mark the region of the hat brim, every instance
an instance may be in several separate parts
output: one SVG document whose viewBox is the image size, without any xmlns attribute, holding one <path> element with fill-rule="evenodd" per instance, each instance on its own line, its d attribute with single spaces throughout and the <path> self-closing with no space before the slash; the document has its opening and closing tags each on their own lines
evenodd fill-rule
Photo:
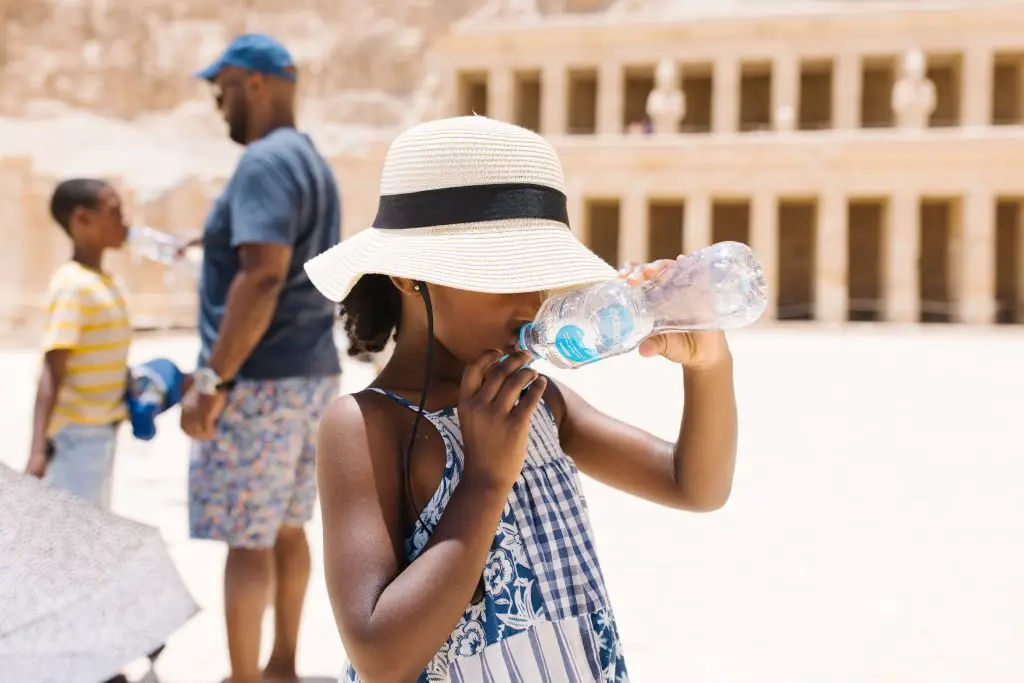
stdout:
<svg viewBox="0 0 1024 683">
<path fill-rule="evenodd" d="M 196 78 L 207 81 L 213 81 L 225 66 L 222 60 L 217 60 L 204 69 L 197 71 L 192 75 Z"/>
<path fill-rule="evenodd" d="M 554 222 L 511 220 L 477 225 L 445 226 L 405 230 L 366 229 L 308 261 L 304 268 L 315 287 L 330 300 L 341 303 L 362 275 L 381 274 L 412 279 L 463 290 L 502 294 L 552 290 L 582 286 L 615 278 L 616 270 L 586 247 L 562 224 Z"/>
<path fill-rule="evenodd" d="M 227 67 L 248 68 L 243 64 L 236 63 L 230 60 L 220 59 L 204 69 L 196 72 L 193 75 L 195 78 L 211 82 Z M 297 82 L 297 74 L 285 70 L 289 68 L 295 69 L 292 65 L 283 69 L 268 71 L 255 70 L 260 73 L 293 82 Z"/>
</svg>

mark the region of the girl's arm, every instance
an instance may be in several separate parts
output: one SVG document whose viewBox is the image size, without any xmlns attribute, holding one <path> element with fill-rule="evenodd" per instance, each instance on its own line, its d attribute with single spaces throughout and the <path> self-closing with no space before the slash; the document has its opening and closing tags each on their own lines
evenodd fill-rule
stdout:
<svg viewBox="0 0 1024 683">
<path fill-rule="evenodd" d="M 541 378 L 518 400 L 526 384 L 538 376 L 532 369 L 517 373 L 527 360 L 521 356 L 493 366 L 502 354 L 494 351 L 468 367 L 458 408 L 466 450 L 464 473 L 423 553 L 406 567 L 403 537 L 406 529 L 403 513 L 404 479 L 400 454 L 406 445 L 381 402 L 386 399 L 346 396 L 335 403 L 321 421 L 317 454 L 318 481 L 323 521 L 325 574 L 335 619 L 346 650 L 361 679 L 367 683 L 403 683 L 416 679 L 454 630 L 472 600 L 509 493 L 525 458 L 530 419 L 542 396 L 546 382 Z"/>
<path fill-rule="evenodd" d="M 672 444 L 636 427 L 626 424 L 599 411 L 566 386 L 550 383 L 549 395 L 555 405 L 560 407 L 560 436 L 562 447 L 584 473 L 610 486 L 666 506 L 693 511 L 711 511 L 721 508 L 729 497 L 733 478 L 737 441 L 737 413 L 733 384 L 731 355 L 710 366 L 695 368 L 684 367 L 681 373 L 685 404 L 677 440 Z"/>
<path fill-rule="evenodd" d="M 565 386 L 553 387 L 553 403 L 561 409 L 560 437 L 563 449 L 574 459 L 581 471 L 611 486 L 666 506 L 695 511 L 711 511 L 721 508 L 728 499 L 733 481 L 737 444 L 737 412 L 733 382 L 733 362 L 724 333 L 719 332 L 665 334 L 647 339 L 639 348 L 642 356 L 660 355 L 682 366 L 682 382 L 685 399 L 679 432 L 675 444 L 668 443 L 644 431 L 602 414 Z M 630 284 L 639 285 L 646 279 L 656 277 L 674 261 L 659 261 L 630 271 L 629 266 L 620 273 Z"/>
</svg>

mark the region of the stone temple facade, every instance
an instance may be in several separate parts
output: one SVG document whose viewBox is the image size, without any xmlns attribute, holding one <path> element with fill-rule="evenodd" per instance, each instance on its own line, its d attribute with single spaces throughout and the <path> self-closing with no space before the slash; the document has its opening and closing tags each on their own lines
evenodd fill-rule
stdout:
<svg viewBox="0 0 1024 683">
<path fill-rule="evenodd" d="M 1024 23 L 1024 0 L 785 2 L 770 0 L 563 1 L 554 17 L 549 2 L 494 0 L 433 41 L 419 89 L 402 110 L 405 125 L 432 118 L 476 112 L 536 129 L 556 145 L 565 166 L 573 230 L 611 264 L 673 256 L 728 238 L 749 243 L 764 262 L 773 293 L 767 320 L 1004 323 L 1024 323 L 1024 84 L 1024 45 L 1012 28 Z M 7 291 L 17 293 L 0 304 L 0 324 L 7 335 L 36 328 L 48 274 L 67 254 L 66 239 L 46 216 L 46 201 L 55 179 L 39 175 L 24 159 L 0 159 L 0 212 L 15 229 L 0 266 Z M 126 279 L 139 325 L 193 325 L 196 282 L 188 272 L 169 273 L 121 253 L 112 264 Z M 372 222 L 388 136 L 368 136 L 361 144 L 330 152 L 345 195 L 343 232 L 348 236 Z M 179 232 L 199 225 L 219 185 L 207 177 L 187 180 L 161 194 L 143 197 L 118 180 L 139 221 Z"/>
<path fill-rule="evenodd" d="M 1008 27 L 1024 22 L 1024 2 L 733 2 L 717 14 L 702 13 L 697 3 L 621 1 L 604 14 L 543 19 L 519 8 L 501 21 L 464 23 L 434 46 L 433 100 L 419 112 L 422 118 L 474 112 L 532 127 L 554 142 L 564 161 L 574 230 L 612 264 L 670 256 L 728 238 L 749 243 L 764 262 L 773 291 L 770 318 L 826 321 L 961 322 L 976 324 L 1024 322 L 1024 231 L 1021 227 L 1024 167 L 1024 46 Z M 366 154 L 349 170 L 347 232 L 368 224 L 375 210 L 373 196 L 383 148 Z"/>
</svg>

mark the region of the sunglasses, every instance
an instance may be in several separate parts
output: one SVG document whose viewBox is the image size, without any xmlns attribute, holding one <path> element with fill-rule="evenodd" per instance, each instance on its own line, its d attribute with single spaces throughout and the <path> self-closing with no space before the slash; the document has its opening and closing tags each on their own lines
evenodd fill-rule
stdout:
<svg viewBox="0 0 1024 683">
<path fill-rule="evenodd" d="M 230 89 L 234 89 L 243 85 L 248 74 L 244 76 L 227 79 L 220 79 L 210 82 L 211 92 L 219 109 L 223 104 L 225 92 Z"/>
</svg>

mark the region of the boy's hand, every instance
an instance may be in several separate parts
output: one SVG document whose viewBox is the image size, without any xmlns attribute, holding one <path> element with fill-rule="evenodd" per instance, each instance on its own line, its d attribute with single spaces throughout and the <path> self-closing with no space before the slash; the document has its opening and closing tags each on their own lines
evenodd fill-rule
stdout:
<svg viewBox="0 0 1024 683">
<path fill-rule="evenodd" d="M 46 453 L 33 450 L 30 454 L 28 461 L 25 468 L 25 474 L 41 479 L 46 473 L 48 466 L 48 458 Z"/>
<path fill-rule="evenodd" d="M 712 367 L 729 358 L 730 354 L 724 331 L 705 331 L 703 332 L 680 332 L 651 336 L 639 346 L 640 355 L 646 357 L 661 356 L 691 369 L 701 369 Z M 665 269 L 673 265 L 676 261 L 669 259 L 663 259 L 651 263 L 638 265 L 627 263 L 619 272 L 619 276 L 635 287 L 648 280 L 657 278 Z"/>
<path fill-rule="evenodd" d="M 216 437 L 216 424 L 225 408 L 227 400 L 227 392 L 221 391 L 212 396 L 201 394 L 190 386 L 182 401 L 181 428 L 192 439 L 207 441 Z"/>
<path fill-rule="evenodd" d="M 179 241 L 175 254 L 176 258 L 180 259 L 184 257 L 189 249 L 195 247 L 202 247 L 204 244 L 204 234 L 200 232 Z"/>
</svg>

